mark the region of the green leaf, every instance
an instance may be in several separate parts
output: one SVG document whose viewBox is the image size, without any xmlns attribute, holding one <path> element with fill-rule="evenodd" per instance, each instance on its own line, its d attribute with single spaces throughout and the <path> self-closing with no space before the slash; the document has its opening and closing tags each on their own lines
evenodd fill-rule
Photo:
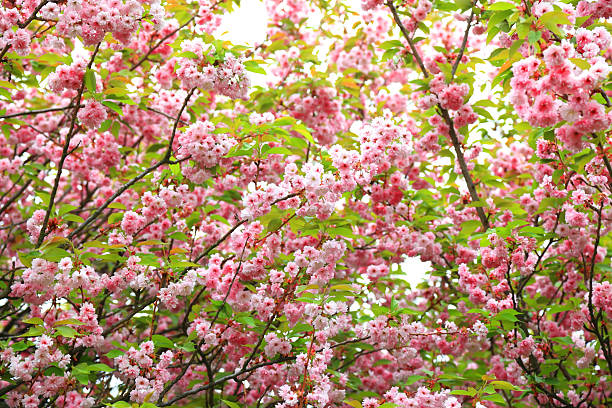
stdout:
<svg viewBox="0 0 612 408">
<path fill-rule="evenodd" d="M 481 222 L 478 220 L 470 220 L 463 222 L 461 225 L 461 231 L 460 235 L 465 237 L 470 236 L 481 226 Z"/>
<path fill-rule="evenodd" d="M 98 371 L 107 372 L 111 372 L 115 371 L 115 369 L 108 366 L 108 365 L 101 363 L 96 363 L 88 366 L 89 371 L 93 371 L 100 372 Z"/>
<path fill-rule="evenodd" d="M 44 374 L 46 376 L 56 375 L 57 376 L 64 376 L 65 372 L 61 368 L 52 365 L 45 369 Z"/>
<path fill-rule="evenodd" d="M 169 238 L 185 242 L 189 242 L 190 240 L 190 239 L 185 233 L 178 231 L 169 235 Z"/>
<path fill-rule="evenodd" d="M 387 402 L 378 406 L 378 408 L 395 408 L 399 406 L 400 405 L 393 403 Z"/>
<path fill-rule="evenodd" d="M 567 15 L 561 11 L 557 10 L 546 13 L 539 18 L 539 22 L 543 24 L 548 29 L 554 33 L 558 36 L 563 37 L 565 36 L 564 32 L 557 25 L 571 25 Z"/>
<path fill-rule="evenodd" d="M 530 25 L 527 21 L 522 23 L 518 24 L 516 28 L 518 37 L 521 39 L 525 39 L 528 34 L 529 34 L 530 30 Z"/>
<path fill-rule="evenodd" d="M 73 318 L 66 318 L 68 319 L 63 319 L 55 322 L 54 325 L 55 326 L 70 325 L 68 324 L 77 325 L 84 325 L 86 324 L 77 319 Z"/>
<path fill-rule="evenodd" d="M 29 328 L 28 330 L 25 334 L 18 336 L 21 337 L 36 337 L 42 335 L 44 332 L 44 328 L 41 326 L 37 325 Z"/>
<path fill-rule="evenodd" d="M 249 156 L 253 154 L 253 150 L 255 146 L 255 143 L 244 143 L 236 146 L 229 151 L 225 156 L 226 157 Z"/>
<path fill-rule="evenodd" d="M 497 389 L 510 390 L 520 390 L 519 388 L 510 383 L 506 381 L 497 380 L 491 382 L 490 385 Z"/>
<path fill-rule="evenodd" d="M 87 89 L 91 94 L 95 94 L 96 92 L 96 80 L 95 75 L 93 70 L 89 69 L 88 69 L 84 75 L 84 79 L 85 85 Z"/>
<path fill-rule="evenodd" d="M 471 1 L 473 0 L 455 0 L 455 4 L 459 7 L 460 10 L 464 11 L 472 7 L 473 2 Z"/>
<path fill-rule="evenodd" d="M 311 134 L 305 126 L 300 124 L 301 125 L 295 125 L 294 130 L 304 136 L 306 140 L 307 140 L 313 145 L 315 145 L 315 142 Z"/>
<path fill-rule="evenodd" d="M 580 58 L 570 58 L 570 61 L 574 63 L 575 65 L 584 70 L 588 70 L 591 68 L 591 64 L 585 60 Z"/>
<path fill-rule="evenodd" d="M 11 82 L 3 80 L 0 80 L 0 86 L 5 87 L 11 89 L 18 89 Z"/>
<path fill-rule="evenodd" d="M 195 346 L 193 342 L 189 341 L 188 341 L 179 347 L 179 348 L 188 352 L 192 352 L 195 350 Z"/>
<path fill-rule="evenodd" d="M 30 341 L 19 341 L 21 342 L 17 342 L 11 345 L 12 349 L 16 352 L 18 352 L 26 350 L 35 344 Z"/>
<path fill-rule="evenodd" d="M 237 316 L 233 319 L 240 323 L 244 324 L 250 327 L 254 327 L 257 325 L 257 321 L 252 317 L 248 315 L 245 315 L 241 316 Z"/>
<path fill-rule="evenodd" d="M 554 305 L 549 309 L 549 313 L 552 314 L 558 313 L 571 310 L 574 309 L 574 306 L 565 304 L 567 305 Z"/>
<path fill-rule="evenodd" d="M 459 395 L 474 396 L 478 393 L 477 392 L 474 388 L 471 387 L 467 390 L 454 390 L 449 393 L 452 395 Z"/>
<path fill-rule="evenodd" d="M 107 223 L 112 224 L 119 222 L 123 219 L 124 214 L 122 213 L 113 213 L 109 216 L 108 221 L 109 222 Z"/>
<path fill-rule="evenodd" d="M 246 61 L 242 64 L 244 64 L 246 70 L 252 72 L 260 74 L 266 75 L 266 71 L 262 68 L 254 61 Z"/>
<path fill-rule="evenodd" d="M 284 41 L 282 40 L 277 40 L 272 43 L 267 47 L 267 51 L 271 53 L 278 50 L 285 49 L 287 48 Z"/>
<path fill-rule="evenodd" d="M 393 58 L 399 52 L 397 49 L 393 48 L 386 50 L 383 54 L 381 58 L 381 61 L 384 62 L 389 60 Z"/>
<path fill-rule="evenodd" d="M 399 48 L 403 50 L 404 46 L 401 41 L 397 40 L 389 40 L 391 41 L 386 41 L 382 43 L 381 43 L 379 47 L 384 50 L 388 50 L 394 48 Z"/>
<path fill-rule="evenodd" d="M 60 217 L 69 212 L 78 208 L 78 207 L 73 205 L 67 204 L 65 204 L 61 206 L 58 211 L 58 214 Z"/>
<path fill-rule="evenodd" d="M 42 258 L 52 262 L 58 262 L 63 258 L 68 257 L 69 259 L 72 255 L 67 251 L 61 248 L 55 247 L 54 247 L 47 250 L 43 253 Z"/>
<path fill-rule="evenodd" d="M 170 264 L 171 267 L 176 268 L 198 267 L 202 266 L 198 264 L 190 261 L 182 260 L 172 260 Z"/>
<path fill-rule="evenodd" d="M 105 100 L 106 101 L 102 101 L 102 105 L 103 105 L 111 109 L 115 112 L 120 116 L 124 115 L 123 114 L 122 108 L 116 103 L 111 101 Z"/>
<path fill-rule="evenodd" d="M 172 349 L 175 347 L 173 342 L 171 340 L 164 336 L 160 335 L 152 335 L 152 340 L 155 346 L 161 348 L 167 348 Z"/>
<path fill-rule="evenodd" d="M 78 334 L 78 333 L 74 328 L 67 326 L 59 326 L 57 327 L 56 328 L 56 332 L 60 335 L 64 337 L 71 338 L 75 338 Z"/>
<path fill-rule="evenodd" d="M 549 24 L 566 25 L 570 25 L 572 24 L 569 19 L 567 14 L 559 10 L 556 10 L 545 13 L 539 19 L 540 22 L 546 25 Z"/>
<path fill-rule="evenodd" d="M 221 400 L 230 408 L 241 408 L 239 404 L 226 400 Z"/>
<path fill-rule="evenodd" d="M 111 128 L 111 132 L 115 138 L 117 138 L 119 134 L 120 128 L 120 124 L 118 121 L 114 121 L 112 124 Z"/>
<path fill-rule="evenodd" d="M 347 291 L 354 292 L 355 290 L 352 285 L 348 284 L 337 284 L 339 285 L 334 285 L 329 288 L 331 290 L 343 291 Z"/>
<path fill-rule="evenodd" d="M 480 200 L 472 202 L 466 205 L 466 207 L 486 207 L 487 205 L 484 201 Z"/>
<path fill-rule="evenodd" d="M 283 223 L 281 219 L 277 218 L 273 218 L 275 219 L 270 220 L 267 227 L 268 231 L 275 231 L 279 228 L 281 227 L 282 223 Z"/>
<path fill-rule="evenodd" d="M 509 52 L 509 56 L 512 57 L 518 52 L 518 50 L 520 47 L 524 42 L 525 41 L 521 39 L 517 39 L 519 40 L 514 41 L 510 48 Z"/>
<path fill-rule="evenodd" d="M 276 126 L 287 126 L 294 125 L 295 123 L 295 119 L 290 117 L 279 117 L 281 118 L 277 118 L 271 125 Z"/>
<path fill-rule="evenodd" d="M 65 221 L 71 222 L 82 223 L 85 221 L 82 217 L 78 216 L 79 215 L 69 213 L 65 215 L 61 218 Z"/>
<path fill-rule="evenodd" d="M 197 59 L 199 58 L 197 54 L 191 51 L 184 51 L 176 55 L 177 58 L 184 58 Z"/>
<path fill-rule="evenodd" d="M 124 351 L 117 349 L 113 349 L 115 350 L 112 350 L 107 353 L 106 352 L 106 357 L 111 358 L 111 359 L 114 358 L 124 355 L 125 353 Z"/>
<path fill-rule="evenodd" d="M 524 236 L 536 237 L 544 235 L 547 232 L 542 228 L 540 227 L 526 226 L 519 230 L 519 235 Z"/>
<path fill-rule="evenodd" d="M 488 10 L 500 11 L 505 10 L 516 9 L 516 4 L 512 3 L 502 2 L 498 2 L 491 4 L 488 6 Z"/>
<path fill-rule="evenodd" d="M 31 267 L 33 259 L 39 256 L 40 254 L 36 252 L 37 253 L 31 253 L 27 254 L 23 253 L 18 253 L 18 257 L 23 264 L 27 267 Z"/>
<path fill-rule="evenodd" d="M 362 404 L 359 401 L 355 400 L 344 400 L 345 403 L 355 408 L 362 408 Z"/>
<path fill-rule="evenodd" d="M 300 138 L 291 136 L 284 136 L 285 139 L 290 146 L 300 149 L 304 149 L 308 146 L 307 142 Z"/>
<path fill-rule="evenodd" d="M 501 395 L 497 394 L 491 394 L 493 395 L 488 395 L 481 397 L 482 400 L 486 400 L 489 401 L 494 402 L 503 406 L 507 405 L 506 404 L 506 401 Z"/>
<path fill-rule="evenodd" d="M 209 217 L 210 219 L 218 221 L 231 226 L 231 225 L 227 219 L 218 214 L 211 214 Z"/>
<path fill-rule="evenodd" d="M 77 373 L 73 372 L 73 376 L 83 385 L 87 386 L 89 383 L 89 375 L 88 373 L 78 372 Z"/>
<path fill-rule="evenodd" d="M 292 151 L 285 147 L 273 147 L 266 151 L 266 156 L 272 154 L 280 154 L 291 155 L 295 154 Z"/>
<path fill-rule="evenodd" d="M 539 41 L 542 36 L 542 33 L 539 31 L 530 31 L 527 36 L 528 42 L 533 45 L 534 44 L 535 44 Z"/>
<path fill-rule="evenodd" d="M 22 322 L 27 324 L 38 325 L 43 325 L 44 323 L 42 319 L 37 317 L 33 317 L 35 318 L 31 318 L 23 320 Z"/>
<path fill-rule="evenodd" d="M 504 309 L 494 316 L 491 320 L 504 321 L 513 322 L 517 322 L 519 319 L 515 316 L 519 314 L 520 313 L 513 309 Z"/>
</svg>

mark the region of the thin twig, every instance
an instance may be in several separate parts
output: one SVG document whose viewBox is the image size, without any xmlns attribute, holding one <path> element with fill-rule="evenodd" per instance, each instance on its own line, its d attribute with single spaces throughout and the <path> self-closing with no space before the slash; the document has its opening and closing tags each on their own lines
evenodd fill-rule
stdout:
<svg viewBox="0 0 612 408">
<path fill-rule="evenodd" d="M 106 200 L 104 204 L 97 209 L 94 213 L 90 215 L 86 221 L 68 235 L 68 239 L 72 239 L 74 237 L 101 215 L 104 210 L 119 196 L 137 182 L 161 166 L 168 163 L 172 153 L 172 146 L 175 136 L 180 118 L 196 88 L 193 88 L 186 97 L 181 108 L 178 113 L 174 125 L 168 148 L 163 158 L 158 162 L 151 166 L 119 188 L 113 195 Z"/>
<path fill-rule="evenodd" d="M 71 139 L 75 132 L 76 128 L 76 121 L 78 112 L 81 106 L 80 102 L 85 88 L 85 77 L 84 77 L 75 100 L 74 109 L 71 121 L 70 129 L 66 137 L 66 141 L 63 148 L 62 155 L 58 163 L 57 172 L 52 191 L 50 197 L 48 206 L 43 223 L 41 227 L 36 246 L 36 248 L 40 247 L 44 239 L 47 234 L 46 230 L 59 185 L 65 160 L 71 152 L 69 152 L 69 147 Z M 101 43 L 98 43 L 94 50 L 87 66 L 87 70 L 91 69 L 95 58 L 99 50 Z"/>
<path fill-rule="evenodd" d="M 458 137 L 455 131 L 454 124 L 447 110 L 438 105 L 445 121 L 449 128 L 449 135 L 456 154 L 463 177 L 465 181 L 473 203 L 481 201 L 476 190 L 474 182 L 469 172 Z M 482 206 L 476 206 L 476 211 L 481 223 L 485 230 L 487 230 L 491 227 Z"/>
<path fill-rule="evenodd" d="M 453 65 L 451 73 L 451 82 L 454 77 L 465 51 L 470 30 L 472 21 L 474 16 L 474 12 L 472 8 L 470 16 L 467 21 L 467 26 L 464 35 L 460 51 Z"/>
<path fill-rule="evenodd" d="M 133 71 L 140 66 L 143 62 L 147 60 L 151 53 L 161 45 L 166 40 L 171 37 L 194 20 L 196 16 L 192 16 L 189 20 L 159 40 L 154 46 L 150 48 L 144 56 L 130 68 L 130 71 Z"/>
<path fill-rule="evenodd" d="M 32 181 L 32 179 L 28 179 L 22 186 L 18 192 L 6 202 L 4 204 L 0 210 L 0 215 L 4 213 L 12 203 L 18 199 L 24 191 L 28 188 Z"/>
<path fill-rule="evenodd" d="M 465 160 L 457 135 L 454 128 L 454 123 L 447 110 L 438 103 L 442 116 L 449 127 L 449 134 L 458 159 L 462 174 L 473 202 L 479 202 L 479 197 L 468 169 Z M 391 0 L 386 3 L 393 15 L 394 20 L 399 27 L 403 35 L 408 42 L 414 57 L 424 76 L 427 78 L 429 74 L 423 63 L 422 59 L 413 43 L 409 33 L 401 21 L 396 8 Z M 482 207 L 476 207 L 476 211 L 485 230 L 489 230 L 490 226 L 488 220 Z"/>
<path fill-rule="evenodd" d="M 73 108 L 76 106 L 71 104 L 64 107 L 47 108 L 43 109 L 33 110 L 14 113 L 10 114 L 0 115 L 0 119 L 4 119 L 22 116 L 35 115 L 51 112 L 61 111 Z M 81 105 L 79 107 L 81 108 L 85 105 Z"/>
<path fill-rule="evenodd" d="M 413 55 L 424 76 L 429 78 L 429 74 L 416 48 L 408 31 L 405 27 L 402 22 L 395 6 L 393 3 L 393 0 L 389 0 L 386 4 L 390 9 L 392 13 L 394 20 L 399 27 L 401 31 L 408 43 L 411 49 Z"/>
</svg>

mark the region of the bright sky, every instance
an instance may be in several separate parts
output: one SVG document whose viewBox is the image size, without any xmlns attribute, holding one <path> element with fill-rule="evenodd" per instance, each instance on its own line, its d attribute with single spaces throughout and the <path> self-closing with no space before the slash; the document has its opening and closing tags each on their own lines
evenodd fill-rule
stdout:
<svg viewBox="0 0 612 408">
<path fill-rule="evenodd" d="M 263 2 L 258 0 L 243 0 L 240 7 L 236 9 L 230 14 L 223 17 L 223 21 L 217 32 L 222 38 L 230 41 L 234 44 L 247 45 L 253 46 L 255 43 L 259 43 L 265 41 L 265 36 L 267 21 L 267 13 L 266 8 Z"/>
</svg>

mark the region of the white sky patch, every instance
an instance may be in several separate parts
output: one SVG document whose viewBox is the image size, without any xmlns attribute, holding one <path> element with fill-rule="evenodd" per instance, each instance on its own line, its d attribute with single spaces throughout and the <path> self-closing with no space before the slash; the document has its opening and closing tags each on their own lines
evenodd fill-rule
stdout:
<svg viewBox="0 0 612 408">
<path fill-rule="evenodd" d="M 232 13 L 224 15 L 221 25 L 214 34 L 222 39 L 230 41 L 234 44 L 252 46 L 261 43 L 265 40 L 268 20 L 268 14 L 263 1 L 257 0 L 242 0 L 240 7 L 236 7 Z"/>
<path fill-rule="evenodd" d="M 408 282 L 413 290 L 415 289 L 417 285 L 425 279 L 428 272 L 432 270 L 431 266 L 431 262 L 422 262 L 419 258 L 415 257 L 406 258 L 403 262 L 399 264 L 400 268 L 400 272 L 396 272 L 397 276 Z"/>
<path fill-rule="evenodd" d="M 233 44 L 254 47 L 266 40 L 266 33 L 268 21 L 268 15 L 264 2 L 259 0 L 243 0 L 240 7 L 236 7 L 231 13 L 224 15 L 220 26 L 213 35 L 218 38 L 229 41 Z M 265 87 L 267 82 L 267 75 L 247 72 L 253 86 L 260 86 Z M 267 67 L 263 66 L 264 70 Z"/>
</svg>

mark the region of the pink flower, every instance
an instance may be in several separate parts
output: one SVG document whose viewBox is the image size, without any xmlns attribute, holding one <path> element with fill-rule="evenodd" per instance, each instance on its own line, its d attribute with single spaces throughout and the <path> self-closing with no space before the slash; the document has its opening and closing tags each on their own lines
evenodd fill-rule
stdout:
<svg viewBox="0 0 612 408">
<path fill-rule="evenodd" d="M 465 84 L 457 85 L 459 84 L 452 84 L 445 88 L 439 95 L 440 103 L 443 108 L 451 110 L 459 110 L 463 104 L 464 100 L 464 96 L 468 93 L 469 87 Z"/>
<path fill-rule="evenodd" d="M 565 62 L 565 53 L 562 47 L 556 45 L 552 45 L 546 49 L 543 54 L 545 63 L 546 62 L 547 66 L 552 67 L 556 66 L 561 65 Z"/>
<path fill-rule="evenodd" d="M 73 264 L 71 259 L 67 257 L 61 259 L 58 266 L 60 270 L 61 270 L 64 272 L 69 272 L 72 268 Z"/>
<path fill-rule="evenodd" d="M 132 235 L 144 227 L 145 223 L 145 218 L 132 211 L 129 211 L 125 213 L 121 223 L 121 227 L 128 235 Z"/>
<path fill-rule="evenodd" d="M 90 99 L 85 105 L 84 107 L 80 109 L 77 115 L 80 121 L 86 126 L 92 128 L 98 128 L 103 121 L 107 119 L 107 115 L 106 108 L 100 103 L 96 100 Z"/>
</svg>

